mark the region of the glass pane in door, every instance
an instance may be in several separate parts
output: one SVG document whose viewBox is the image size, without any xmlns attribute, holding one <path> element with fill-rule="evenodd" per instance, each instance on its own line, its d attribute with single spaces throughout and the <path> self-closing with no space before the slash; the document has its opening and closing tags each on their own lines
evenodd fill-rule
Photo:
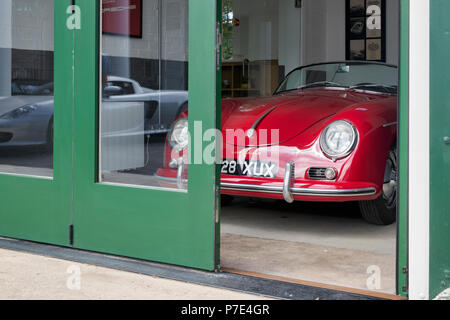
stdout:
<svg viewBox="0 0 450 320">
<path fill-rule="evenodd" d="M 189 140 L 187 116 L 188 102 L 188 0 L 129 0 L 125 1 L 102 1 L 101 103 L 100 112 L 100 182 L 161 188 L 168 188 L 174 190 L 185 190 L 187 185 L 187 149 Z"/>
<path fill-rule="evenodd" d="M 0 161 L 0 173 L 22 174 L 37 176 L 52 177 L 53 173 L 53 55 L 54 50 L 53 33 L 54 24 L 53 14 L 54 10 L 53 6 L 54 0 L 3 0 L 1 4 L 0 17 Z"/>
</svg>

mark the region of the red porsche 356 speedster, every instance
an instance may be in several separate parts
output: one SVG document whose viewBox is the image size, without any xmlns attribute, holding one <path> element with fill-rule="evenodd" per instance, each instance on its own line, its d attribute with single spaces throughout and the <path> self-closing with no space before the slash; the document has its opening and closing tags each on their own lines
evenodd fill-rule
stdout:
<svg viewBox="0 0 450 320">
<path fill-rule="evenodd" d="M 392 224 L 396 219 L 397 187 L 397 94 L 398 72 L 395 66 L 380 63 L 348 61 L 344 62 L 316 64 L 298 68 L 288 74 L 271 97 L 255 98 L 223 99 L 221 125 L 223 141 L 221 187 L 222 195 L 283 199 L 288 202 L 299 201 L 335 202 L 358 201 L 363 218 L 369 223 L 381 225 Z M 180 181 L 188 175 L 185 162 L 178 160 L 186 156 L 188 143 L 187 122 L 188 114 L 186 110 L 177 118 L 167 138 L 164 167 L 157 171 L 157 176 L 165 183 Z"/>
</svg>

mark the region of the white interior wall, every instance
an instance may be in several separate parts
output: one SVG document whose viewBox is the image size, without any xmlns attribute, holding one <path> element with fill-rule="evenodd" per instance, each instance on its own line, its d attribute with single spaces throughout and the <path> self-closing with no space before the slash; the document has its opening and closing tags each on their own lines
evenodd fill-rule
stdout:
<svg viewBox="0 0 450 320">
<path fill-rule="evenodd" d="M 345 60 L 346 56 L 346 51 L 345 18 L 346 12 L 345 10 L 346 0 L 303 0 L 302 25 L 302 50 L 303 54 L 302 64 L 308 64 L 326 61 L 338 61 Z M 387 63 L 397 65 L 399 58 L 399 11 L 400 9 L 399 0 L 386 0 L 386 55 Z"/>
<path fill-rule="evenodd" d="M 302 0 L 302 9 L 294 8 L 294 0 L 234 0 L 233 9 L 236 17 L 240 19 L 241 25 L 235 28 L 233 37 L 234 59 L 241 60 L 245 57 L 250 60 L 269 59 L 278 59 L 281 65 L 285 65 L 287 72 L 299 65 L 329 61 L 345 60 L 346 56 L 346 11 L 346 0 Z M 386 17 L 386 53 L 387 63 L 398 65 L 399 55 L 399 0 L 387 0 Z M 261 46 L 262 41 L 272 41 L 272 46 Z M 265 53 L 260 50 L 267 50 Z"/>
<path fill-rule="evenodd" d="M 235 0 L 233 3 L 233 12 L 235 17 L 240 20 L 240 26 L 234 27 L 233 36 L 233 60 L 240 61 L 244 59 L 249 59 L 250 61 L 261 60 L 279 60 L 279 64 L 285 66 L 285 71 L 289 72 L 300 65 L 301 61 L 301 44 L 299 40 L 301 37 L 301 8 L 295 8 L 294 1 L 290 0 Z"/>
<path fill-rule="evenodd" d="M 233 9 L 234 17 L 240 20 L 240 26 L 234 27 L 233 38 L 233 60 L 238 60 L 249 59 L 249 61 L 278 59 L 278 0 L 233 0 Z"/>
<path fill-rule="evenodd" d="M 326 61 L 334 61 L 345 60 L 346 50 L 346 36 L 345 32 L 346 26 L 345 20 L 346 12 L 345 8 L 346 2 L 345 0 L 327 0 L 326 3 L 326 43 Z"/>
<path fill-rule="evenodd" d="M 286 74 L 301 65 L 301 40 L 301 26 L 302 22 L 301 15 L 301 8 L 295 8 L 294 1 L 290 0 L 279 0 L 279 32 L 278 36 L 279 46 L 278 55 L 279 64 L 285 66 L 285 72 Z"/>
<path fill-rule="evenodd" d="M 324 62 L 327 58 L 327 48 L 326 44 L 327 32 L 326 28 L 327 24 L 326 4 L 327 0 L 302 0 L 302 37 L 301 41 L 302 51 L 302 65 L 319 62 Z M 331 0 L 335 2 L 339 0 Z"/>
</svg>

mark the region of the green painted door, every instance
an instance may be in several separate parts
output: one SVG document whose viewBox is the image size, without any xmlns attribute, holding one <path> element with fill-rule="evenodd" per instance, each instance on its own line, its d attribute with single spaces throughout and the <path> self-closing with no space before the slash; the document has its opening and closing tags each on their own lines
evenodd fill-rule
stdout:
<svg viewBox="0 0 450 320">
<path fill-rule="evenodd" d="M 216 163 L 202 159 L 204 147 L 211 144 L 211 139 L 206 138 L 208 129 L 216 129 L 216 3 L 202 0 L 176 0 L 170 1 L 154 0 L 130 1 L 130 6 L 118 12 L 112 3 L 88 0 L 76 0 L 81 10 L 81 29 L 75 32 L 74 45 L 75 82 L 74 135 L 74 184 L 73 245 L 77 248 L 209 270 L 218 269 L 218 177 Z M 166 153 L 166 143 L 175 149 L 183 150 L 174 155 Z M 187 150 L 186 142 L 187 127 L 191 133 Z M 188 109 L 188 121 L 174 121 L 185 117 Z"/>
<path fill-rule="evenodd" d="M 400 13 L 400 41 L 399 86 L 399 110 L 398 114 L 399 124 L 398 128 L 399 172 L 399 189 L 397 229 L 397 293 L 402 296 L 407 296 L 408 288 L 408 281 L 406 272 L 408 269 L 408 209 L 408 172 L 409 132 L 408 124 L 409 120 L 409 20 L 409 0 L 401 0 Z"/>
<path fill-rule="evenodd" d="M 2 31 L 0 38 L 0 201 L 0 235 L 15 238 L 62 245 L 69 245 L 69 228 L 72 218 L 72 135 L 72 43 L 69 39 L 71 34 L 66 27 L 66 11 L 69 1 L 44 0 L 40 1 L 24 1 L 6 0 L 1 3 L 0 24 Z"/>
<path fill-rule="evenodd" d="M 430 27 L 431 31 L 430 58 L 430 143 L 430 271 L 430 298 L 434 297 L 443 291 L 450 287 L 450 236 L 450 215 L 449 211 L 450 205 L 449 193 L 450 187 L 450 93 L 448 89 L 448 84 L 450 80 L 450 38 L 449 34 L 450 22 L 447 17 L 450 9 L 450 2 L 441 0 L 432 0 L 430 4 Z"/>
</svg>

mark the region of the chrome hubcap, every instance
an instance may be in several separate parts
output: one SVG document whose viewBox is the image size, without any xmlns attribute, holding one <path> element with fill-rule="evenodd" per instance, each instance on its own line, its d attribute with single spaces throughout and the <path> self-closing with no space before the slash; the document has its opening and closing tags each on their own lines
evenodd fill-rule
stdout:
<svg viewBox="0 0 450 320">
<path fill-rule="evenodd" d="M 391 151 L 386 165 L 385 181 L 383 187 L 383 197 L 385 201 L 386 206 L 390 209 L 395 208 L 397 199 L 398 181 L 398 174 L 397 159 L 395 151 Z"/>
</svg>

